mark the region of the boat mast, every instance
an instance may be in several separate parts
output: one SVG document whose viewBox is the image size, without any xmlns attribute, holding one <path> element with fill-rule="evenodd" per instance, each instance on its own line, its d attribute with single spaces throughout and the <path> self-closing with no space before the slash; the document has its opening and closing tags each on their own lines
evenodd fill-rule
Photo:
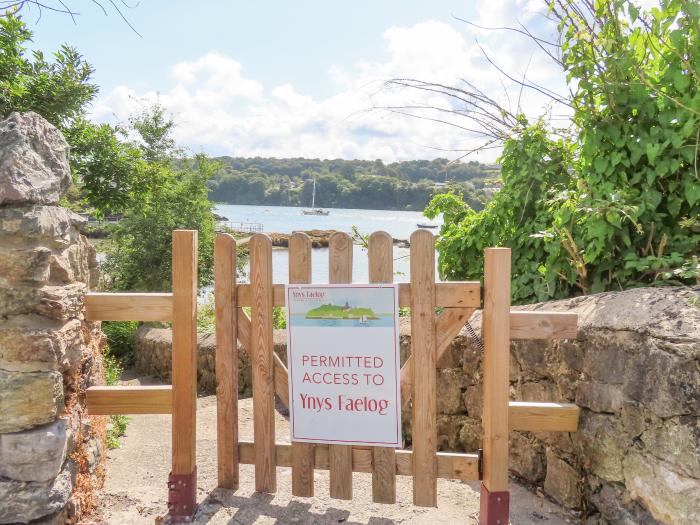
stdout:
<svg viewBox="0 0 700 525">
<path fill-rule="evenodd" d="M 316 182 L 314 177 L 313 181 L 313 185 L 312 200 L 312 209 L 315 209 L 315 194 Z"/>
</svg>

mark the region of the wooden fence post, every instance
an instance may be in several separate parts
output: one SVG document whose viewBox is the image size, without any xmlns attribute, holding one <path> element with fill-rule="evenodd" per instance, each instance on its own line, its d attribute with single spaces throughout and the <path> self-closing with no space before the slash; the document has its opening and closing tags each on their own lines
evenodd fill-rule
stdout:
<svg viewBox="0 0 700 525">
<path fill-rule="evenodd" d="M 191 230 L 174 230 L 172 238 L 172 289 L 173 293 L 172 350 L 172 469 L 168 482 L 169 491 L 168 504 L 170 516 L 177 518 L 191 517 L 196 511 L 196 418 L 197 338 L 196 330 L 197 314 L 197 254 L 198 232 Z"/>
<path fill-rule="evenodd" d="M 237 320 L 235 298 L 236 274 L 236 241 L 230 234 L 220 233 L 216 235 L 214 259 L 215 283 L 216 351 L 215 357 L 217 412 L 217 441 L 218 487 L 237 490 L 239 483 L 238 446 L 238 381 Z"/>
<path fill-rule="evenodd" d="M 480 499 L 480 524 L 485 525 L 507 525 L 509 518 L 508 466 L 509 400 L 510 311 L 511 251 L 507 248 L 490 248 L 485 250 L 484 273 L 484 297 L 482 335 L 484 343 L 483 370 L 483 476 Z"/>
<path fill-rule="evenodd" d="M 413 382 L 413 420 L 412 429 L 413 451 L 413 501 L 415 505 L 437 507 L 437 388 L 435 310 L 435 255 L 434 236 L 426 230 L 417 230 L 410 237 L 411 318 L 411 339 L 414 377 Z"/>
<path fill-rule="evenodd" d="M 251 334 L 250 355 L 252 363 L 254 432 L 255 454 L 255 491 L 275 493 L 276 489 L 276 465 L 274 385 L 273 334 L 272 312 L 273 307 L 272 266 L 272 247 L 270 238 L 264 234 L 254 234 L 250 241 L 250 276 L 252 300 Z"/>
<path fill-rule="evenodd" d="M 315 447 L 313 443 L 293 442 L 291 447 L 292 451 L 292 494 L 301 497 L 313 497 L 314 489 Z M 312 248 L 311 241 L 308 235 L 298 231 L 289 238 L 289 284 L 296 284 L 311 283 L 312 277 Z M 288 405 L 294 402 L 294 399 L 288 399 Z M 288 406 L 289 410 L 293 408 Z"/>
</svg>

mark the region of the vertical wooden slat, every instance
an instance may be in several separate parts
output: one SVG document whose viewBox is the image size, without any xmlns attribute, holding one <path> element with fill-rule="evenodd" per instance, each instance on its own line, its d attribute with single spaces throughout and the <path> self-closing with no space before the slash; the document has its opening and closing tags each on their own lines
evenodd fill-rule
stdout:
<svg viewBox="0 0 700 525">
<path fill-rule="evenodd" d="M 238 392 L 237 321 L 235 300 L 236 270 L 236 243 L 233 237 L 224 233 L 216 235 L 214 259 L 215 284 L 216 348 L 215 358 L 217 409 L 217 441 L 218 487 L 237 490 L 239 482 L 238 449 Z"/>
<path fill-rule="evenodd" d="M 314 478 L 315 456 L 313 443 L 292 442 L 292 495 L 311 498 L 314 494 Z M 304 283 L 310 283 L 312 278 L 312 267 L 311 263 L 312 255 L 311 239 L 304 233 L 299 232 L 292 235 L 289 241 L 289 282 L 293 284 Z M 294 401 L 290 399 L 290 404 Z"/>
<path fill-rule="evenodd" d="M 508 486 L 508 434 L 509 430 L 508 411 L 509 390 L 510 298 L 511 253 L 509 248 L 490 248 L 485 250 L 484 273 L 484 299 L 482 333 L 484 345 L 483 372 L 483 432 L 484 470 L 483 483 L 490 492 L 506 491 Z"/>
<path fill-rule="evenodd" d="M 272 268 L 272 246 L 269 237 L 264 234 L 254 234 L 250 241 L 250 277 L 252 298 L 251 343 L 250 355 L 252 363 L 254 431 L 255 453 L 255 489 L 260 492 L 276 492 L 276 471 L 274 413 L 274 380 L 272 311 L 273 307 Z"/>
<path fill-rule="evenodd" d="M 196 339 L 197 297 L 197 252 L 198 232 L 190 230 L 175 230 L 173 234 L 172 275 L 173 304 L 172 381 L 172 475 L 193 475 L 196 467 Z"/>
<path fill-rule="evenodd" d="M 352 499 L 352 447 L 344 445 L 329 445 L 330 471 L 330 497 L 340 499 Z M 339 232 L 332 235 L 329 242 L 329 280 L 330 284 L 352 283 L 353 242 L 349 235 Z"/>
<path fill-rule="evenodd" d="M 411 234 L 410 245 L 411 307 L 411 333 L 413 364 L 413 415 L 412 430 L 413 452 L 413 503 L 420 506 L 437 506 L 437 464 L 436 373 L 435 294 L 435 260 L 434 237 L 429 231 L 419 230 Z"/>
<path fill-rule="evenodd" d="M 373 447 L 372 452 L 372 488 L 373 502 L 394 504 L 396 500 L 396 492 L 395 449 L 388 447 Z M 378 231 L 370 235 L 368 245 L 369 273 L 369 282 L 374 283 L 389 283 L 393 281 L 393 239 L 387 232 Z"/>
</svg>

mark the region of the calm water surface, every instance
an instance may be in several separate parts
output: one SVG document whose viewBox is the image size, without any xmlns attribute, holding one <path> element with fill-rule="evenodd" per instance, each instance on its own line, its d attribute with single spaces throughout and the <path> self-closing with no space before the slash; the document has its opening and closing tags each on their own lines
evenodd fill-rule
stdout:
<svg viewBox="0 0 700 525">
<path fill-rule="evenodd" d="M 217 204 L 215 208 L 216 213 L 225 217 L 231 222 L 252 222 L 262 224 L 264 232 L 290 233 L 294 231 L 317 229 L 331 229 L 351 233 L 352 225 L 356 226 L 364 235 L 377 231 L 385 231 L 397 239 L 408 239 L 413 231 L 417 230 L 417 223 L 433 222 L 428 220 L 419 212 L 327 208 L 331 213 L 327 216 L 308 216 L 301 213 L 302 208 L 293 207 L 260 206 Z M 320 283 L 328 282 L 328 248 L 319 248 L 312 251 L 312 281 Z M 288 255 L 286 249 L 274 249 L 273 254 L 273 282 L 284 283 L 288 282 Z M 394 260 L 395 282 L 405 282 L 409 280 L 409 266 L 408 249 L 394 246 Z M 367 252 L 361 247 L 355 245 L 353 257 L 353 282 L 368 282 Z M 442 224 L 439 219 L 435 224 Z"/>
</svg>

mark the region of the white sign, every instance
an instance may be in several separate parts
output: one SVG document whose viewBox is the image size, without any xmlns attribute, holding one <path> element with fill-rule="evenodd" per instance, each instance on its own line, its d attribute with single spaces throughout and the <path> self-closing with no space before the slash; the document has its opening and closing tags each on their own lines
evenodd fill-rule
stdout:
<svg viewBox="0 0 700 525">
<path fill-rule="evenodd" d="M 392 284 L 344 285 L 293 285 L 286 286 L 290 419 L 291 440 L 316 443 L 401 447 L 400 361 L 398 327 L 398 287 Z"/>
</svg>

